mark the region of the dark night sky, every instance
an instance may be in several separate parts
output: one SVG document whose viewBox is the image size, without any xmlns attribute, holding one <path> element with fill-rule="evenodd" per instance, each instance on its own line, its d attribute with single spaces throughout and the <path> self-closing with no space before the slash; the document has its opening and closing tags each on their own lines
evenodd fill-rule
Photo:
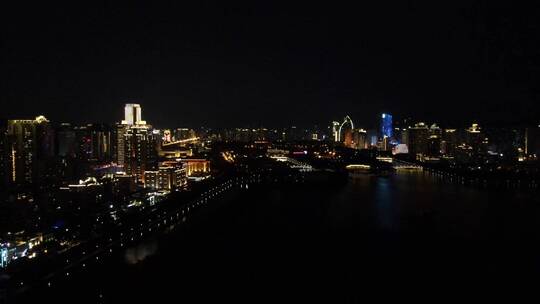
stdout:
<svg viewBox="0 0 540 304">
<path fill-rule="evenodd" d="M 314 1 L 301 4 L 270 4 L 268 0 L 234 4 L 224 0 L 221 5 L 201 1 L 133 2 L 128 6 L 115 1 L 82 3 L 77 1 L 56 5 L 44 0 L 40 7 L 27 3 L 1 9 L 1 49 L 0 118 L 22 118 L 43 114 L 55 121 L 93 122 L 98 121 L 111 122 L 121 119 L 123 103 L 130 101 L 142 103 L 144 119 L 159 126 L 236 126 L 262 124 L 272 126 L 325 123 L 349 113 L 359 125 L 371 125 L 381 111 L 390 111 L 397 117 L 408 116 L 431 121 L 464 123 L 473 118 L 487 123 L 530 121 L 539 119 L 540 49 L 540 13 L 532 7 L 500 7 L 489 1 L 409 2 L 405 1 L 347 6 L 328 0 L 319 5 Z"/>
</svg>

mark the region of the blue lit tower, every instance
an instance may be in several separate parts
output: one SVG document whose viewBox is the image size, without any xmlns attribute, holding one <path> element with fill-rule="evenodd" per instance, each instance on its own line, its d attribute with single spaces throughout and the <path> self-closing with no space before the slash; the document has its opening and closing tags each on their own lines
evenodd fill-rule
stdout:
<svg viewBox="0 0 540 304">
<path fill-rule="evenodd" d="M 381 116 L 381 136 L 382 138 L 386 137 L 391 138 L 393 137 L 393 131 L 392 116 L 391 114 L 383 113 Z"/>
</svg>

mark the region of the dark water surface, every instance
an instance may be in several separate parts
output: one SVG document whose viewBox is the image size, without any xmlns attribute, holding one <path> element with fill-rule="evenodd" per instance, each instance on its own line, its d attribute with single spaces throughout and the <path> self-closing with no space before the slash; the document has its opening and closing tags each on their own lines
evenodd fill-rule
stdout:
<svg viewBox="0 0 540 304">
<path fill-rule="evenodd" d="M 540 201 L 538 195 L 481 190 L 440 182 L 431 176 L 420 173 L 400 173 L 387 178 L 365 176 L 341 185 L 294 185 L 278 188 L 253 188 L 234 198 L 198 210 L 171 233 L 130 248 L 105 262 L 91 265 L 87 273 L 74 276 L 60 287 L 39 291 L 39 299 L 56 303 L 111 303 L 274 302 L 359 302 L 368 295 L 383 298 L 391 293 L 400 298 L 402 286 L 406 295 L 424 294 L 428 289 L 455 294 L 485 286 L 492 292 L 498 288 L 530 277 L 534 283 L 540 271 L 539 231 L 540 225 Z"/>
</svg>

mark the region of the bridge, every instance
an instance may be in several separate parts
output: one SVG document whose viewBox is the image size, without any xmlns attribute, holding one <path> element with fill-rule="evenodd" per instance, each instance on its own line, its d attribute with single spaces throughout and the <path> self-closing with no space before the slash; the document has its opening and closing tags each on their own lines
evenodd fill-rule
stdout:
<svg viewBox="0 0 540 304">
<path fill-rule="evenodd" d="M 313 167 L 310 165 L 306 163 L 304 163 L 292 158 L 283 156 L 272 156 L 271 158 L 277 161 L 284 162 L 288 164 L 290 168 L 297 169 L 302 172 L 309 172 L 313 171 Z"/>
<path fill-rule="evenodd" d="M 162 144 L 162 146 L 180 145 L 195 142 L 197 141 L 201 138 L 197 137 L 193 137 L 191 138 L 179 140 L 172 142 L 167 142 Z"/>
<path fill-rule="evenodd" d="M 424 168 L 421 165 L 414 163 L 401 160 L 393 159 L 392 161 L 392 165 L 394 169 L 416 170 L 421 170 Z"/>
</svg>

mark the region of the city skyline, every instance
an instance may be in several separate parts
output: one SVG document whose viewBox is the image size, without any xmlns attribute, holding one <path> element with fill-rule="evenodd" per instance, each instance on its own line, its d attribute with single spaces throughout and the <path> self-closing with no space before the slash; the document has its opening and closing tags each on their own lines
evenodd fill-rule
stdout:
<svg viewBox="0 0 540 304">
<path fill-rule="evenodd" d="M 403 154 L 410 160 L 425 162 L 454 162 L 457 154 L 464 154 L 460 162 L 474 160 L 489 163 L 504 160 L 520 161 L 537 160 L 538 144 L 537 134 L 540 124 L 517 128 L 485 126 L 473 122 L 466 127 L 446 126 L 407 119 L 394 122 L 392 113 L 381 113 L 378 128 L 366 129 L 357 123 L 347 114 L 341 122 L 335 120 L 326 126 L 307 128 L 293 126 L 284 128 L 199 128 L 193 129 L 181 127 L 157 128 L 143 120 L 141 104 L 128 103 L 124 105 L 123 118 L 112 124 L 103 123 L 80 125 L 65 123 L 53 123 L 42 115 L 33 119 L 9 119 L 5 125 L 0 124 L 2 145 L 0 161 L 3 179 L 7 178 L 12 182 L 25 179 L 30 184 L 35 182 L 35 164 L 48 158 L 72 157 L 79 152 L 78 158 L 89 158 L 115 167 L 144 184 L 145 171 L 154 172 L 159 166 L 158 160 L 169 157 L 193 156 L 192 147 L 186 150 L 186 145 L 204 143 L 234 142 L 277 143 L 308 141 L 341 146 L 356 150 L 371 150 L 378 153 L 398 155 Z M 183 150 L 169 151 L 169 146 L 184 146 Z"/>
<path fill-rule="evenodd" d="M 0 304 L 7 303 L 260 303 L 361 303 L 385 294 L 407 289 L 417 298 L 436 287 L 450 287 L 453 295 L 475 289 L 485 296 L 509 288 L 507 282 L 539 276 L 540 249 L 540 9 L 513 1 L 502 4 L 484 0 L 458 1 L 332 2 L 218 1 L 96 1 L 88 2 L 10 2 L 2 5 L 0 51 Z M 482 282 L 489 286 L 488 294 L 478 287 Z"/>
<path fill-rule="evenodd" d="M 381 111 L 376 111 L 372 113 L 365 113 L 360 117 L 365 117 L 369 114 L 365 120 L 358 120 L 357 116 L 345 114 L 341 115 L 336 114 L 328 115 L 326 119 L 321 121 L 311 121 L 304 119 L 288 122 L 282 124 L 272 123 L 252 122 L 224 124 L 195 122 L 193 123 L 182 121 L 167 123 L 161 123 L 169 120 L 167 119 L 150 117 L 149 121 L 154 121 L 154 125 L 159 129 L 182 128 L 186 127 L 193 128 L 227 129 L 234 128 L 263 128 L 278 129 L 296 127 L 304 129 L 311 129 L 315 128 L 322 129 L 331 128 L 332 121 L 339 120 L 345 117 L 351 117 L 359 129 L 371 129 L 381 131 L 381 115 L 387 115 L 391 117 L 390 121 L 402 128 L 403 127 L 412 127 L 416 123 L 436 124 L 441 127 L 448 128 L 464 128 L 468 127 L 472 124 L 479 124 L 485 127 L 497 127 L 520 128 L 534 127 L 540 125 L 540 119 L 528 121 L 499 121 L 475 119 L 471 119 L 463 116 L 452 119 L 445 119 L 436 117 L 428 119 L 422 119 L 423 115 L 415 116 L 413 115 L 401 116 L 394 113 Z M 118 108 L 114 113 L 115 117 L 110 120 L 84 120 L 80 121 L 72 119 L 62 120 L 58 120 L 50 119 L 52 124 L 62 124 L 66 123 L 78 125 L 104 124 L 127 123 L 127 105 L 134 105 L 140 107 L 145 106 L 145 110 L 151 109 L 145 112 L 145 119 L 148 118 L 148 112 L 155 112 L 152 109 L 152 102 L 148 105 L 141 103 L 137 103 L 132 100 L 127 103 L 119 103 Z M 15 119 L 26 120 L 31 120 L 37 117 L 41 116 L 49 118 L 55 117 L 54 113 L 49 113 L 35 112 L 34 114 L 22 116 L 12 116 L 0 117 L 0 121 L 6 121 Z M 147 123 L 144 119 L 141 124 Z M 141 113 L 139 108 L 137 116 Z M 127 124 L 134 124 L 131 121 Z M 135 122 L 135 117 L 131 119 Z"/>
</svg>

